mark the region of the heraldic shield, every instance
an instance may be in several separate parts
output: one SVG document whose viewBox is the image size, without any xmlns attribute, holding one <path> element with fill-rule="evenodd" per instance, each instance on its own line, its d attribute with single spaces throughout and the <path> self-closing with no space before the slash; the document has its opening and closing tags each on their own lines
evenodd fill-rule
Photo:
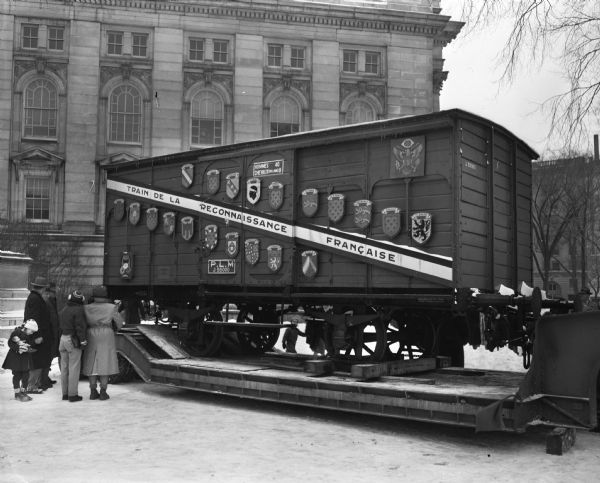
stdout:
<svg viewBox="0 0 600 483">
<path fill-rule="evenodd" d="M 302 191 L 302 210 L 304 214 L 308 217 L 313 217 L 317 213 L 318 209 L 318 190 L 313 188 L 309 188 Z"/>
<path fill-rule="evenodd" d="M 284 185 L 279 182 L 275 181 L 270 184 L 268 188 L 269 196 L 269 205 L 272 209 L 277 210 L 283 205 L 284 197 Z"/>
<path fill-rule="evenodd" d="M 258 178 L 251 178 L 247 180 L 247 192 L 246 190 L 247 200 L 252 204 L 256 204 L 260 200 L 261 192 L 261 180 Z"/>
<path fill-rule="evenodd" d="M 385 235 L 390 238 L 393 238 L 400 233 L 401 229 L 401 213 L 399 208 L 395 207 L 389 207 L 382 210 L 382 228 Z"/>
<path fill-rule="evenodd" d="M 238 255 L 239 249 L 239 233 L 235 232 L 228 232 L 225 237 L 226 237 L 226 252 L 229 258 L 234 258 Z"/>
<path fill-rule="evenodd" d="M 169 236 L 173 234 L 175 230 L 175 213 L 173 212 L 168 212 L 163 214 L 163 232 L 167 235 Z"/>
<path fill-rule="evenodd" d="M 133 254 L 127 251 L 122 252 L 121 265 L 119 271 L 121 278 L 127 280 L 131 279 L 133 276 Z"/>
<path fill-rule="evenodd" d="M 154 207 L 146 209 L 146 225 L 149 231 L 153 231 L 157 228 L 158 224 L 158 209 Z"/>
<path fill-rule="evenodd" d="M 125 203 L 124 199 L 121 198 L 119 199 L 114 200 L 113 207 L 113 216 L 116 221 L 120 221 L 123 219 L 125 212 Z"/>
<path fill-rule="evenodd" d="M 410 178 L 424 175 L 425 154 L 424 149 L 424 144 L 425 140 L 424 136 L 418 136 L 413 138 L 406 138 L 399 140 L 392 140 L 391 148 L 392 154 L 390 173 L 390 178 Z"/>
<path fill-rule="evenodd" d="M 419 244 L 423 244 L 427 242 L 430 238 L 432 230 L 432 215 L 428 213 L 422 213 L 416 213 L 411 216 L 411 235 L 413 240 Z"/>
<path fill-rule="evenodd" d="M 336 223 L 340 221 L 344 217 L 345 200 L 345 196 L 342 194 L 332 194 L 328 196 L 328 216 L 331 222 Z"/>
<path fill-rule="evenodd" d="M 207 189 L 208 193 L 212 195 L 216 194 L 219 190 L 220 186 L 220 171 L 215 169 L 216 170 L 210 170 L 206 173 L 207 185 Z"/>
<path fill-rule="evenodd" d="M 269 270 L 273 272 L 278 272 L 282 265 L 282 247 L 279 245 L 271 245 L 267 247 L 267 258 L 268 258 L 267 262 Z"/>
<path fill-rule="evenodd" d="M 318 255 L 316 251 L 312 250 L 308 250 L 301 253 L 302 272 L 307 278 L 312 279 L 315 277 L 318 272 Z"/>
<path fill-rule="evenodd" d="M 194 221 L 193 217 L 189 216 L 184 216 L 186 217 L 181 218 L 180 222 L 181 230 L 181 236 L 185 241 L 189 241 L 193 237 L 194 231 Z"/>
<path fill-rule="evenodd" d="M 368 200 L 359 200 L 354 203 L 354 222 L 356 227 L 363 229 L 369 226 L 371 221 L 372 211 L 372 202 Z"/>
<path fill-rule="evenodd" d="M 194 175 L 194 166 L 191 164 L 186 164 L 181 167 L 181 172 L 182 176 L 181 181 L 182 181 L 182 185 L 184 188 L 188 188 L 193 185 Z"/>
<path fill-rule="evenodd" d="M 226 176 L 226 192 L 227 196 L 231 199 L 235 199 L 239 192 L 239 173 L 231 173 Z"/>
<path fill-rule="evenodd" d="M 212 224 L 206 226 L 204 230 L 204 246 L 211 251 L 215 249 L 218 243 L 218 229 L 217 225 Z"/>
<path fill-rule="evenodd" d="M 257 264 L 259 260 L 260 254 L 260 241 L 255 238 L 245 240 L 245 258 L 248 263 L 253 266 Z"/>
<path fill-rule="evenodd" d="M 139 201 L 134 203 L 129 204 L 129 222 L 133 225 L 137 225 L 140 219 L 141 213 L 141 209 Z"/>
</svg>

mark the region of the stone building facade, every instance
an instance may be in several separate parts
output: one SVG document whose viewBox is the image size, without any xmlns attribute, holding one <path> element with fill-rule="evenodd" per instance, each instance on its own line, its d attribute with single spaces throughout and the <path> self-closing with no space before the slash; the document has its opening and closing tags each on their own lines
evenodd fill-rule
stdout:
<svg viewBox="0 0 600 483">
<path fill-rule="evenodd" d="M 103 248 L 103 166 L 144 157 L 197 148 L 371 120 L 439 111 L 439 94 L 447 73 L 443 68 L 442 48 L 457 35 L 463 25 L 442 14 L 440 0 L 334 0 L 330 1 L 250 0 L 12 0 L 0 3 L 0 234 L 22 241 L 18 233 L 35 232 L 35 241 L 23 248 L 46 262 L 31 273 L 47 270 L 56 277 L 51 247 L 62 247 L 60 257 L 74 259 L 84 283 L 101 281 Z"/>
</svg>

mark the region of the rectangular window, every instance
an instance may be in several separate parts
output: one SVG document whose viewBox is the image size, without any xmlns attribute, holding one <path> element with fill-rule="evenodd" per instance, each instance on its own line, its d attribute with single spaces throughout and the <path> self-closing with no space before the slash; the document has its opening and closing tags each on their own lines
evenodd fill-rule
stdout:
<svg viewBox="0 0 600 483">
<path fill-rule="evenodd" d="M 358 52 L 354 50 L 343 50 L 343 72 L 352 73 L 357 73 L 357 62 Z"/>
<path fill-rule="evenodd" d="M 38 48 L 38 25 L 26 24 L 22 25 L 23 31 L 23 48 L 34 49 Z"/>
<path fill-rule="evenodd" d="M 64 28 L 60 27 L 48 27 L 48 50 L 55 50 L 60 51 L 64 50 Z"/>
<path fill-rule="evenodd" d="M 34 177 L 26 177 L 25 199 L 26 217 L 27 221 L 49 221 L 50 217 L 50 178 Z"/>
<path fill-rule="evenodd" d="M 123 43 L 123 32 L 110 31 L 108 34 L 108 54 L 113 55 L 122 55 Z"/>
<path fill-rule="evenodd" d="M 146 34 L 132 33 L 132 56 L 137 57 L 147 57 L 147 45 L 148 35 Z"/>
<path fill-rule="evenodd" d="M 379 74 L 380 56 L 379 52 L 365 52 L 365 73 L 374 74 Z"/>
<path fill-rule="evenodd" d="M 305 66 L 305 47 L 297 47 L 291 46 L 291 57 L 290 61 L 291 63 L 291 67 L 294 68 L 303 69 Z"/>
<path fill-rule="evenodd" d="M 206 119 L 192 118 L 191 141 L 191 145 L 218 145 L 222 144 L 222 120 L 218 119 Z"/>
<path fill-rule="evenodd" d="M 199 39 L 189 38 L 189 57 L 191 61 L 204 61 L 204 39 Z"/>
<path fill-rule="evenodd" d="M 269 44 L 268 47 L 267 65 L 271 67 L 281 67 L 282 63 L 282 58 L 283 46 L 279 44 Z"/>
<path fill-rule="evenodd" d="M 213 40 L 213 61 L 220 63 L 228 63 L 228 41 L 224 40 Z"/>
</svg>

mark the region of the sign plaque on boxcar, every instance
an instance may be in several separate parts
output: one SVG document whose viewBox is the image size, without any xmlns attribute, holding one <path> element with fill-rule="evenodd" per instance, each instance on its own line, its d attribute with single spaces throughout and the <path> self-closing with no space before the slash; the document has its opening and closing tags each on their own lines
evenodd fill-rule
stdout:
<svg viewBox="0 0 600 483">
<path fill-rule="evenodd" d="M 236 274 L 236 261 L 228 259 L 208 259 L 208 274 L 215 275 L 232 274 Z"/>
<path fill-rule="evenodd" d="M 253 266 L 256 265 L 259 260 L 260 252 L 260 241 L 255 238 L 245 240 L 245 258 L 248 263 Z"/>
<path fill-rule="evenodd" d="M 226 176 L 226 192 L 227 196 L 231 199 L 235 199 L 239 192 L 239 173 L 237 172 L 235 173 L 231 173 Z"/>
<path fill-rule="evenodd" d="M 210 170 L 206 173 L 207 185 L 207 189 L 208 193 L 212 195 L 216 194 L 219 190 L 220 186 L 220 171 L 215 169 L 214 170 Z"/>
<path fill-rule="evenodd" d="M 416 136 L 411 138 L 395 139 L 391 140 L 391 155 L 390 178 L 408 178 L 424 176 L 425 154 L 424 144 L 425 140 L 425 136 Z"/>
<path fill-rule="evenodd" d="M 239 233 L 235 232 L 228 232 L 226 235 L 226 251 L 227 255 L 231 258 L 235 258 L 238 254 L 239 250 Z"/>
<path fill-rule="evenodd" d="M 305 215 L 309 217 L 313 216 L 317 213 L 318 209 L 318 190 L 313 188 L 309 188 L 302 191 L 302 210 Z"/>
<path fill-rule="evenodd" d="M 413 240 L 419 244 L 423 244 L 427 242 L 431 236 L 432 222 L 432 214 L 422 212 L 411 215 L 411 235 Z"/>
<path fill-rule="evenodd" d="M 194 222 L 193 217 L 189 216 L 181 218 L 180 222 L 181 226 L 181 236 L 185 241 L 189 241 L 193 237 L 194 231 Z"/>
<path fill-rule="evenodd" d="M 252 167 L 253 177 L 257 177 L 274 175 L 278 175 L 283 173 L 284 159 L 277 159 L 273 160 L 254 162 Z"/>
<path fill-rule="evenodd" d="M 339 194 L 335 193 L 328 196 L 328 216 L 331 222 L 336 223 L 340 221 L 344 215 L 345 201 L 345 197 L 343 194 Z"/>
<path fill-rule="evenodd" d="M 129 205 L 129 221 L 133 226 L 137 225 L 140 219 L 141 211 L 140 203 L 138 202 L 134 202 Z"/>
</svg>

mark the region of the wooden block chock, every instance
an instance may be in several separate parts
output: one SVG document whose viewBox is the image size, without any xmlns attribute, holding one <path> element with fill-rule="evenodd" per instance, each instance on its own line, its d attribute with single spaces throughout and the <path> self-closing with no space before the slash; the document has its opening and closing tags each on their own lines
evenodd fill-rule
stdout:
<svg viewBox="0 0 600 483">
<path fill-rule="evenodd" d="M 384 364 L 354 364 L 351 368 L 351 376 L 357 379 L 362 380 L 369 380 L 376 379 L 387 374 L 387 366 Z"/>
<path fill-rule="evenodd" d="M 304 371 L 318 376 L 331 374 L 334 370 L 334 366 L 333 361 L 329 360 L 321 359 L 315 360 L 308 360 L 304 362 Z"/>
<path fill-rule="evenodd" d="M 576 436 L 576 432 L 574 428 L 556 427 L 548 435 L 546 439 L 546 454 L 561 455 L 568 451 L 575 443 Z"/>
<path fill-rule="evenodd" d="M 436 356 L 437 368 L 443 368 L 450 367 L 452 366 L 452 362 L 451 357 L 443 356 Z"/>
</svg>

